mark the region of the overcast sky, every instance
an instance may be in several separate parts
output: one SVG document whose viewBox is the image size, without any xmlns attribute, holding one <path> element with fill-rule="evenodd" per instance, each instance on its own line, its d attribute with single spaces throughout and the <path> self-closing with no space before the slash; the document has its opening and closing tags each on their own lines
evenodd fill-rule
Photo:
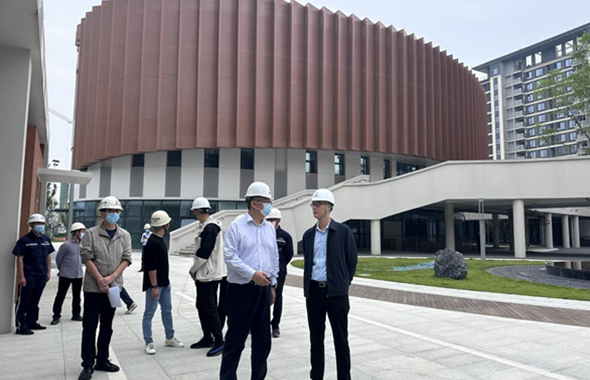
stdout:
<svg viewBox="0 0 590 380">
<path fill-rule="evenodd" d="M 422 37 L 452 54 L 468 66 L 474 66 L 535 43 L 583 24 L 590 22 L 590 0 L 539 0 L 533 1 L 501 0 L 491 1 L 467 0 L 312 0 L 312 4 L 319 8 L 324 6 L 333 11 L 340 10 L 348 15 L 353 13 L 362 19 L 366 17 L 375 22 L 379 21 Z M 76 26 L 93 5 L 100 5 L 100 0 L 44 0 L 45 24 L 46 64 L 48 83 L 48 97 L 49 107 L 73 119 L 75 80 L 75 70 L 77 55 L 74 43 Z M 48 160 L 60 159 L 60 169 L 69 169 L 71 160 L 69 149 L 71 138 L 71 125 L 50 113 L 51 136 Z"/>
</svg>

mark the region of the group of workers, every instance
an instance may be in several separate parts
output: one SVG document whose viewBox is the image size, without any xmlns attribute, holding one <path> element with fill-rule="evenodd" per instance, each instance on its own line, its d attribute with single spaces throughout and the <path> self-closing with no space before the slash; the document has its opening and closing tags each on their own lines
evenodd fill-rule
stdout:
<svg viewBox="0 0 590 380">
<path fill-rule="evenodd" d="M 271 337 L 279 338 L 283 299 L 282 294 L 286 279 L 288 264 L 293 256 L 293 239 L 281 226 L 281 212 L 272 206 L 273 199 L 269 186 L 262 182 L 254 182 L 248 188 L 245 196 L 248 212 L 236 218 L 223 234 L 223 224 L 210 215 L 211 207 L 207 198 L 194 199 L 192 211 L 197 221 L 196 251 L 189 274 L 196 284 L 197 306 L 203 337 L 189 347 L 196 349 L 207 348 L 207 357 L 221 356 L 220 380 L 235 380 L 240 359 L 249 333 L 252 339 L 251 380 L 261 380 L 267 376 L 267 360 L 271 350 Z M 108 294 L 115 290 L 123 293 L 123 272 L 131 263 L 131 238 L 128 232 L 116 224 L 123 209 L 117 197 L 110 196 L 101 200 L 98 207 L 102 221 L 99 225 L 88 229 L 81 223 L 71 225 L 71 238 L 61 246 L 56 257 L 59 280 L 57 295 L 54 300 L 52 326 L 60 322 L 62 305 L 71 284 L 73 289 L 72 320 L 82 322 L 82 370 L 78 380 L 91 380 L 94 371 L 118 372 L 120 368 L 109 361 L 109 347 L 113 331 L 112 324 L 116 308 Z M 302 243 L 305 263 L 303 281 L 310 338 L 311 367 L 310 376 L 311 380 L 324 379 L 324 339 L 326 315 L 331 324 L 335 347 L 338 379 L 350 379 L 351 366 L 347 324 L 349 308 L 348 290 L 356 269 L 357 257 L 355 240 L 349 227 L 332 220 L 331 213 L 335 206 L 334 195 L 328 189 L 319 189 L 313 193 L 310 206 L 317 223 L 304 233 Z M 142 290 L 146 293 L 142 327 L 146 355 L 157 353 L 152 336 L 152 320 L 159 304 L 165 333 L 165 345 L 180 348 L 185 345 L 176 338 L 173 325 L 168 250 L 163 238 L 170 229 L 171 217 L 161 210 L 153 213 L 142 237 Z M 43 234 L 45 221 L 41 214 L 33 214 L 29 220 L 30 232 L 18 240 L 13 252 L 17 257 L 17 278 L 16 333 L 26 335 L 47 328 L 39 324 L 39 301 L 46 283 L 51 276 L 51 254 L 54 250 L 49 238 Z M 84 305 L 82 314 L 80 291 L 83 287 Z M 227 328 L 225 338 L 222 332 L 227 318 Z M 83 275 L 82 264 L 87 268 Z"/>
</svg>

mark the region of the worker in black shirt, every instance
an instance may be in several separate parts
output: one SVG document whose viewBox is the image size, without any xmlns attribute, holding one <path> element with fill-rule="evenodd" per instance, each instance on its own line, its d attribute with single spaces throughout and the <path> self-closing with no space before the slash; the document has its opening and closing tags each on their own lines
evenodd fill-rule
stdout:
<svg viewBox="0 0 590 380">
<path fill-rule="evenodd" d="M 203 338 L 190 346 L 194 349 L 201 348 L 211 348 L 207 353 L 208 357 L 218 356 L 223 353 L 224 342 L 222 332 L 222 325 L 218 309 L 217 291 L 222 279 L 227 276 L 227 270 L 223 254 L 223 243 L 221 231 L 222 223 L 209 215 L 210 207 L 209 200 L 201 197 L 194 200 L 192 210 L 199 224 L 196 241 L 197 249 L 193 265 L 189 272 L 195 282 L 197 294 L 196 304 L 203 333 Z"/>
<path fill-rule="evenodd" d="M 291 235 L 280 227 L 280 223 L 282 218 L 281 212 L 276 208 L 272 208 L 271 212 L 265 219 L 276 228 L 276 239 L 279 255 L 279 273 L 277 281 L 276 295 L 273 312 L 273 317 L 271 322 L 272 330 L 272 337 L 276 338 L 280 337 L 280 330 L 279 325 L 281 320 L 283 299 L 282 295 L 287 273 L 287 266 L 293 257 L 293 244 Z"/>
<path fill-rule="evenodd" d="M 184 344 L 176 339 L 173 326 L 171 292 L 171 287 L 169 277 L 169 268 L 168 249 L 163 239 L 164 235 L 169 231 L 171 219 L 166 212 L 160 210 L 152 214 L 151 221 L 154 231 L 148 239 L 143 251 L 144 261 L 143 284 L 142 288 L 146 293 L 145 310 L 143 316 L 142 326 L 145 345 L 145 353 L 153 356 L 156 352 L 153 342 L 152 333 L 152 320 L 158 305 L 160 305 L 162 316 L 162 322 L 166 333 L 165 345 L 178 348 L 184 347 Z"/>
</svg>

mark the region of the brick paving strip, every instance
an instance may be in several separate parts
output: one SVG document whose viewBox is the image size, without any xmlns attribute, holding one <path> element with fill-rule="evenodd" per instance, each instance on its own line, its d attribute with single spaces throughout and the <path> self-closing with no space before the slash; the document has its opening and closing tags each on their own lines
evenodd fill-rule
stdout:
<svg viewBox="0 0 590 380">
<path fill-rule="evenodd" d="M 351 296 L 396 303 L 477 314 L 517 319 L 586 327 L 590 327 L 590 311 L 578 310 L 502 302 L 481 300 L 458 297 L 445 296 L 380 288 L 353 284 L 350 291 Z M 303 288 L 303 279 L 299 276 L 288 275 L 285 285 Z"/>
</svg>

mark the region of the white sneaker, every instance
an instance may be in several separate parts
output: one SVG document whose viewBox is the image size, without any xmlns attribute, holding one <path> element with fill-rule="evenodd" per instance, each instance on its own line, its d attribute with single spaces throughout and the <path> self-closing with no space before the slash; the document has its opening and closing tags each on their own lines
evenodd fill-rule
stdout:
<svg viewBox="0 0 590 380">
<path fill-rule="evenodd" d="M 149 355 L 153 355 L 156 354 L 156 351 L 153 343 L 150 343 L 146 345 L 145 349 L 145 353 Z"/>
<path fill-rule="evenodd" d="M 184 346 L 185 345 L 174 337 L 171 339 L 166 339 L 165 341 L 165 345 L 178 348 L 183 348 Z"/>
<path fill-rule="evenodd" d="M 124 313 L 126 314 L 130 314 L 137 308 L 137 304 L 133 303 L 128 307 L 128 308 L 126 312 Z"/>
</svg>

